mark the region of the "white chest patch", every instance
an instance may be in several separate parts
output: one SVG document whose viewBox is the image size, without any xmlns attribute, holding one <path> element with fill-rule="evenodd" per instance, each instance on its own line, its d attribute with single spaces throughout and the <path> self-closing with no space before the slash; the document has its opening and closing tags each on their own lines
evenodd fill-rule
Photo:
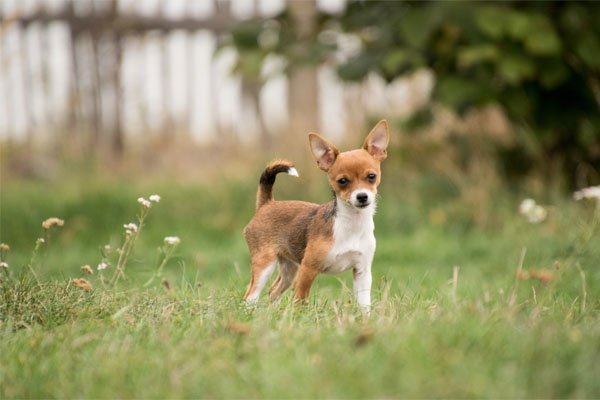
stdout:
<svg viewBox="0 0 600 400">
<path fill-rule="evenodd" d="M 362 210 L 356 210 L 338 200 L 338 207 L 333 228 L 333 238 L 334 242 L 325 260 L 324 267 L 324 273 L 334 274 L 342 272 L 352 268 L 360 269 L 371 262 L 375 249 L 374 225 L 373 221 L 374 205 Z"/>
</svg>

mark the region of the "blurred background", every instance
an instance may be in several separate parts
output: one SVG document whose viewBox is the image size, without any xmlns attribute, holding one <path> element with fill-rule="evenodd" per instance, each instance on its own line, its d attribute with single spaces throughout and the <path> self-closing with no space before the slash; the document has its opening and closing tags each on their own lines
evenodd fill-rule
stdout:
<svg viewBox="0 0 600 400">
<path fill-rule="evenodd" d="M 433 397 L 496 397 L 499 391 L 518 398 L 600 398 L 600 209 L 599 188 L 576 201 L 573 191 L 600 183 L 600 1 L 157 0 L 0 0 L 0 245 L 0 300 L 0 382 L 0 398 L 109 397 L 116 389 L 126 397 L 304 397 Z M 295 313 L 286 306 L 252 310 L 238 306 L 249 279 L 249 254 L 241 232 L 254 213 L 257 181 L 268 160 L 284 157 L 295 162 L 300 178 L 278 175 L 274 197 L 324 203 L 332 198 L 325 175 L 314 165 L 306 134 L 317 130 L 344 151 L 359 147 L 376 121 L 386 118 L 392 139 L 384 163 L 375 220 L 377 249 L 373 263 L 373 312 L 370 321 L 353 312 L 352 274 L 320 275 L 311 292 L 316 307 Z M 128 256 L 126 274 L 115 290 L 103 283 Z M 141 226 L 138 198 L 160 195 Z M 181 239 L 165 265 L 160 248 L 170 235 Z M 95 292 L 80 292 L 71 279 L 87 278 Z M 52 217 L 64 219 L 64 226 L 42 229 L 42 221 Z M 141 227 L 134 239 L 125 232 L 132 222 Z"/>
<path fill-rule="evenodd" d="M 391 125 L 392 142 L 382 187 L 381 230 L 408 232 L 424 222 L 449 227 L 498 227 L 507 217 L 498 210 L 514 213 L 521 198 L 533 196 L 544 204 L 555 203 L 576 189 L 600 183 L 600 6 L 594 2 L 496 2 L 304 0 L 0 0 L 0 154 L 2 187 L 1 234 L 5 241 L 26 242 L 50 214 L 73 218 L 71 237 L 97 243 L 98 229 L 117 229 L 137 206 L 133 200 L 146 190 L 179 199 L 179 211 L 164 211 L 166 220 L 185 231 L 194 217 L 226 236 L 238 233 L 252 214 L 254 190 L 264 163 L 275 157 L 289 158 L 297 164 L 302 180 L 280 179 L 277 197 L 324 202 L 330 197 L 325 181 L 310 157 L 305 135 L 312 130 L 322 133 L 344 150 L 357 147 L 376 121 L 385 117 Z M 200 201 L 210 205 L 210 214 L 198 209 Z M 106 228 L 94 226 L 100 220 Z"/>
<path fill-rule="evenodd" d="M 435 159 L 451 157 L 463 168 L 474 161 L 488 163 L 498 161 L 499 174 L 514 180 L 535 173 L 579 187 L 597 181 L 600 156 L 600 8 L 594 2 L 503 2 L 499 3 L 320 0 L 291 1 L 271 0 L 192 1 L 188 0 L 1 0 L 0 5 L 0 134 L 4 157 L 16 157 L 5 172 L 37 177 L 51 175 L 63 159 L 114 160 L 145 154 L 157 159 L 175 152 L 168 165 L 188 161 L 182 153 L 202 149 L 237 157 L 251 149 L 266 154 L 277 148 L 306 153 L 305 133 L 317 130 L 337 141 L 356 145 L 374 121 L 387 117 L 394 127 L 395 145 L 413 151 L 412 146 L 442 146 Z"/>
</svg>

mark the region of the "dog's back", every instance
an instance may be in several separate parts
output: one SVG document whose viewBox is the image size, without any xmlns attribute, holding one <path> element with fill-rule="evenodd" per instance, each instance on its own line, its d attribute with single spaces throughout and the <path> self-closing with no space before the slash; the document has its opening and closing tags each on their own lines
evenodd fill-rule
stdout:
<svg viewBox="0 0 600 400">
<path fill-rule="evenodd" d="M 279 257 L 284 257 L 297 264 L 302 261 L 309 236 L 321 235 L 326 236 L 331 236 L 335 206 L 333 201 L 322 205 L 301 201 L 269 201 L 257 210 L 255 215 L 245 228 L 244 233 L 251 255 L 259 253 L 261 249 L 270 248 Z"/>
</svg>

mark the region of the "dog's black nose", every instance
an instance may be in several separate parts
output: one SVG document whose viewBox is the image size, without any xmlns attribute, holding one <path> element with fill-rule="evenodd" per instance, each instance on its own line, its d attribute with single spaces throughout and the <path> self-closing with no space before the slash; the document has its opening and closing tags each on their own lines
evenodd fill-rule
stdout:
<svg viewBox="0 0 600 400">
<path fill-rule="evenodd" d="M 364 193 L 360 193 L 356 195 L 356 198 L 358 202 L 363 204 L 367 202 L 368 200 L 368 194 Z"/>
</svg>

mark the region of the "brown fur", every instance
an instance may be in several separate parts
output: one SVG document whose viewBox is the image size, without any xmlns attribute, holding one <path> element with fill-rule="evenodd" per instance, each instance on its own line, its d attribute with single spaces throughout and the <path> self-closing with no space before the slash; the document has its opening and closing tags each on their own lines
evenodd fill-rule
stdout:
<svg viewBox="0 0 600 400">
<path fill-rule="evenodd" d="M 250 252 L 252 267 L 250 283 L 244 297 L 245 301 L 256 290 L 257 280 L 267 268 L 277 262 L 280 268 L 280 274 L 269 290 L 270 299 L 275 300 L 294 283 L 296 289 L 295 301 L 299 301 L 307 298 L 314 279 L 323 269 L 323 263 L 333 244 L 333 227 L 336 211 L 336 200 L 321 205 L 300 201 L 273 201 L 272 196 L 272 187 L 277 173 L 287 171 L 292 165 L 289 161 L 279 160 L 270 163 L 262 174 L 257 194 L 256 213 L 244 230 L 244 235 Z M 382 120 L 370 133 L 361 149 L 340 153 L 335 146 L 314 132 L 309 135 L 309 141 L 318 166 L 326 172 L 331 186 L 338 197 L 345 201 L 349 201 L 349 195 L 358 188 L 367 188 L 375 193 L 380 180 L 380 163 L 386 156 L 385 149 L 387 145 L 387 125 Z M 372 140 L 376 133 L 377 138 L 381 140 L 381 132 L 375 130 L 385 128 L 385 144 Z M 343 177 L 349 180 L 348 185 L 341 187 L 337 181 Z M 369 172 L 377 175 L 376 180 L 372 182 L 368 179 Z"/>
<path fill-rule="evenodd" d="M 252 278 L 259 274 L 274 261 L 279 261 L 282 270 L 280 276 L 271 288 L 270 295 L 273 299 L 277 297 L 291 285 L 294 275 L 286 277 L 301 264 L 308 250 L 307 243 L 317 243 L 323 248 L 319 252 L 327 251 L 331 245 L 333 221 L 334 201 L 321 205 L 299 201 L 270 201 L 258 209 L 254 217 L 243 231 L 250 251 L 252 262 Z M 252 279 L 245 295 L 245 299 L 253 292 L 255 285 L 254 279 Z"/>
</svg>

